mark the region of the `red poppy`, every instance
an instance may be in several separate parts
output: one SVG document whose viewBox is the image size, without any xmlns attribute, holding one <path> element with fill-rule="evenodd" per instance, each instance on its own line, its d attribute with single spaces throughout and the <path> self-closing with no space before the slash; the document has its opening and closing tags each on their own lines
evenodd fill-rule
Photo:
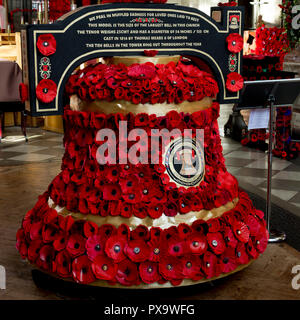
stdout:
<svg viewBox="0 0 300 320">
<path fill-rule="evenodd" d="M 157 55 L 158 53 L 158 51 L 156 50 L 144 50 L 144 55 L 149 57 L 153 57 Z"/>
<path fill-rule="evenodd" d="M 206 237 L 198 232 L 194 232 L 190 235 L 189 235 L 186 241 L 186 244 L 188 252 L 193 253 L 191 254 L 201 255 L 207 251 L 207 244 Z"/>
<path fill-rule="evenodd" d="M 119 185 L 115 184 L 105 184 L 103 188 L 103 199 L 106 200 L 119 200 L 121 196 L 121 191 Z"/>
<path fill-rule="evenodd" d="M 98 255 L 102 255 L 104 254 L 105 242 L 99 235 L 91 235 L 86 242 L 85 246 L 87 251 L 88 258 L 92 261 L 96 260 L 95 259 Z"/>
<path fill-rule="evenodd" d="M 72 234 L 69 239 L 66 248 L 69 253 L 72 257 L 76 257 L 83 254 L 85 251 L 85 240 L 82 235 L 76 234 Z"/>
<path fill-rule="evenodd" d="M 184 255 L 186 251 L 186 246 L 185 241 L 181 239 L 177 236 L 173 236 L 175 237 L 171 237 L 168 241 L 164 242 L 163 243 L 163 248 L 166 255 L 175 256 L 175 257 Z"/>
<path fill-rule="evenodd" d="M 48 103 L 52 102 L 55 98 L 57 94 L 57 87 L 54 81 L 53 81 L 49 79 L 42 79 L 38 84 L 36 88 L 36 95 L 38 99 L 39 100 L 44 103 Z"/>
<path fill-rule="evenodd" d="M 52 269 L 52 262 L 54 258 L 55 253 L 53 247 L 49 245 L 44 245 L 39 251 L 39 256 L 35 262 L 38 267 L 46 271 L 51 271 Z"/>
<path fill-rule="evenodd" d="M 249 239 L 249 241 L 246 245 L 246 250 L 249 256 L 253 258 L 254 259 L 256 259 L 257 258 L 259 254 L 254 245 L 251 239 Z"/>
<path fill-rule="evenodd" d="M 200 269 L 201 265 L 199 258 L 193 255 L 187 255 L 182 258 L 182 275 L 186 278 L 194 280 L 199 280 L 204 277 Z"/>
<path fill-rule="evenodd" d="M 240 52 L 243 48 L 243 38 L 240 34 L 236 33 L 231 33 L 226 39 L 228 46 L 228 50 L 231 52 L 236 53 Z"/>
<path fill-rule="evenodd" d="M 212 253 L 208 251 L 204 254 L 203 258 L 203 262 L 201 267 L 203 271 L 208 279 L 216 276 L 221 272 L 218 269 L 218 260 L 215 254 Z"/>
<path fill-rule="evenodd" d="M 28 86 L 26 84 L 22 83 L 20 83 L 19 86 L 19 91 L 21 102 L 23 103 L 29 99 L 29 93 Z"/>
<path fill-rule="evenodd" d="M 231 72 L 227 77 L 226 83 L 226 87 L 229 91 L 234 92 L 236 92 L 242 89 L 244 85 L 244 81 L 242 76 L 239 74 L 235 72 Z"/>
<path fill-rule="evenodd" d="M 61 251 L 65 249 L 67 244 L 67 235 L 62 233 L 57 237 L 56 238 L 53 243 L 53 246 L 56 251 Z"/>
<path fill-rule="evenodd" d="M 43 245 L 43 241 L 41 240 L 35 240 L 31 242 L 28 248 L 28 260 L 32 263 L 34 263 L 39 256 L 39 254 L 40 250 Z"/>
<path fill-rule="evenodd" d="M 131 233 L 131 238 L 134 240 L 148 240 L 150 235 L 149 236 L 149 232 L 148 227 L 141 225 L 140 225 L 134 229 Z"/>
<path fill-rule="evenodd" d="M 147 206 L 148 215 L 153 219 L 156 219 L 162 216 L 164 210 L 164 206 L 159 204 L 149 204 L 151 205 Z"/>
<path fill-rule="evenodd" d="M 104 224 L 100 226 L 98 230 L 98 233 L 103 240 L 106 240 L 112 236 L 114 236 L 117 232 L 117 228 L 110 224 Z"/>
<path fill-rule="evenodd" d="M 150 284 L 156 282 L 160 279 L 160 276 L 158 270 L 158 264 L 154 262 L 148 261 L 144 262 L 142 262 L 139 266 L 139 273 L 141 278 L 144 283 Z"/>
<path fill-rule="evenodd" d="M 248 215 L 245 221 L 249 229 L 251 237 L 252 236 L 257 236 L 259 233 L 261 226 L 261 225 L 259 221 L 256 217 L 252 215 Z"/>
<path fill-rule="evenodd" d="M 215 254 L 222 254 L 224 251 L 226 247 L 222 234 L 219 232 L 215 232 L 217 233 L 208 233 L 207 236 L 207 240 L 210 247 Z"/>
<path fill-rule="evenodd" d="M 73 261 L 72 266 L 72 272 L 73 278 L 76 282 L 84 284 L 88 284 L 93 282 L 95 281 L 95 277 L 92 270 L 90 261 L 86 255 L 85 255 L 78 257 Z"/>
<path fill-rule="evenodd" d="M 233 233 L 230 227 L 226 227 L 224 230 L 224 236 L 225 242 L 228 247 L 234 248 L 236 247 L 238 242 L 236 238 L 235 238 Z"/>
<path fill-rule="evenodd" d="M 49 56 L 55 53 L 56 51 L 56 42 L 55 37 L 51 34 L 43 34 L 39 36 L 37 42 L 37 46 L 41 54 L 42 54 L 45 56 Z"/>
<path fill-rule="evenodd" d="M 126 254 L 129 258 L 131 260 L 134 262 L 142 262 L 147 260 L 149 256 L 150 252 L 149 248 L 144 240 L 132 240 L 128 242 L 125 247 L 125 252 Z"/>
<path fill-rule="evenodd" d="M 54 241 L 57 237 L 59 234 L 59 229 L 57 225 L 53 224 L 43 225 L 43 230 L 42 234 L 44 243 L 50 243 Z"/>
<path fill-rule="evenodd" d="M 56 257 L 55 262 L 53 262 L 53 272 L 57 273 L 60 277 L 65 278 L 71 277 L 72 276 L 71 269 L 71 260 L 70 256 L 66 250 L 59 252 Z"/>
<path fill-rule="evenodd" d="M 129 286 L 137 284 L 138 280 L 138 273 L 137 264 L 133 263 L 129 259 L 125 259 L 118 264 L 118 268 L 117 272 L 116 277 L 115 277 L 120 284 L 127 286 Z"/>
<path fill-rule="evenodd" d="M 117 273 L 118 265 L 114 263 L 115 262 L 111 259 L 102 255 L 98 255 L 92 264 L 92 269 L 94 274 L 97 279 L 105 280 L 109 281 L 114 279 Z"/>
<path fill-rule="evenodd" d="M 232 271 L 236 269 L 237 265 L 236 260 L 236 256 L 235 249 L 231 248 L 227 248 L 221 256 L 220 258 L 221 272 L 223 273 L 227 273 Z"/>
<path fill-rule="evenodd" d="M 131 232 L 129 226 L 126 224 L 121 224 L 118 228 L 117 233 L 119 236 L 127 238 L 128 241 L 130 238 Z"/>
<path fill-rule="evenodd" d="M 85 237 L 88 238 L 98 233 L 98 225 L 95 223 L 91 221 L 87 221 L 84 225 L 84 229 L 83 229 Z"/>
<path fill-rule="evenodd" d="M 220 223 L 219 219 L 209 219 L 208 221 L 207 219 L 208 231 L 211 232 L 216 232 L 220 231 Z"/>
<path fill-rule="evenodd" d="M 153 238 L 152 240 L 147 243 L 147 244 L 149 247 L 149 260 L 154 262 L 158 262 L 160 259 L 161 255 L 160 242 L 159 238 Z"/>
<path fill-rule="evenodd" d="M 265 228 L 264 232 L 261 228 L 261 231 L 259 235 L 253 240 L 254 245 L 256 249 L 259 253 L 263 253 L 265 250 L 268 244 L 268 241 L 269 237 L 268 232 Z"/>
<path fill-rule="evenodd" d="M 116 262 L 119 262 L 125 259 L 126 257 L 123 252 L 126 244 L 126 239 L 125 237 L 121 237 L 117 235 L 118 236 L 113 236 L 109 238 L 106 242 L 105 247 L 105 253 Z"/>
<path fill-rule="evenodd" d="M 159 263 L 159 271 L 162 276 L 167 280 L 175 280 L 180 278 L 181 277 L 182 269 L 182 261 L 177 258 L 169 256 L 165 256 L 163 257 L 162 257 Z"/>
<path fill-rule="evenodd" d="M 190 237 L 193 231 L 191 227 L 188 225 L 184 223 L 180 223 L 178 227 L 178 233 L 180 238 L 185 240 L 186 239 Z"/>
<path fill-rule="evenodd" d="M 249 257 L 246 251 L 245 244 L 241 243 L 238 243 L 238 244 L 235 251 L 236 257 L 236 262 L 240 265 L 247 264 L 249 261 Z"/>
<path fill-rule="evenodd" d="M 41 241 L 42 237 L 43 223 L 42 221 L 39 221 L 32 224 L 30 230 L 30 239 L 32 240 L 36 240 L 40 239 Z"/>
<path fill-rule="evenodd" d="M 248 228 L 246 224 L 242 222 L 238 221 L 237 221 L 233 224 L 232 228 L 235 235 L 238 240 L 242 242 L 247 243 L 249 239 L 250 233 Z"/>
</svg>

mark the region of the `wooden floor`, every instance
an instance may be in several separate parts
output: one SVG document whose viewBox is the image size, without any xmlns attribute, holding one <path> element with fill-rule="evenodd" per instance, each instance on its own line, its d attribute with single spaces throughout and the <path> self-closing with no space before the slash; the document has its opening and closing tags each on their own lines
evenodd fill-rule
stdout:
<svg viewBox="0 0 300 320">
<path fill-rule="evenodd" d="M 20 258 L 15 246 L 15 235 L 26 212 L 33 207 L 39 194 L 43 193 L 51 181 L 59 171 L 60 162 L 54 161 L 46 163 L 27 164 L 18 166 L 0 167 L 0 264 L 6 268 L 6 290 L 0 290 L 0 299 L 35 299 L 39 300 L 48 299 L 94 299 L 101 298 L 109 292 L 113 292 L 114 298 L 118 295 L 124 300 L 129 299 L 131 293 L 126 290 L 112 290 L 98 288 L 86 289 L 79 286 L 72 289 L 72 291 L 64 290 L 64 285 L 53 280 L 47 279 L 50 289 L 45 289 L 47 282 L 37 286 L 32 279 L 32 268 Z M 270 244 L 262 256 L 245 270 L 213 283 L 195 286 L 184 289 L 168 290 L 168 296 L 164 290 L 153 293 L 156 297 L 171 296 L 176 299 L 278 299 L 294 299 L 300 300 L 300 290 L 294 290 L 291 284 L 293 275 L 291 271 L 294 265 L 300 265 L 300 253 L 286 244 Z M 139 299 L 151 293 L 139 293 Z"/>
</svg>

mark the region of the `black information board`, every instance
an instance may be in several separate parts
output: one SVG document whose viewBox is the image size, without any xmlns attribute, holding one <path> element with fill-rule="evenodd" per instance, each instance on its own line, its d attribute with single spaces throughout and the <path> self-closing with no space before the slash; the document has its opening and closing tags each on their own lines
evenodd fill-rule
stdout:
<svg viewBox="0 0 300 320">
<path fill-rule="evenodd" d="M 158 55 L 179 55 L 202 59 L 210 67 L 218 81 L 220 92 L 217 98 L 220 103 L 238 102 L 241 93 L 233 93 L 227 90 L 225 85 L 227 75 L 231 72 L 241 72 L 242 52 L 236 54 L 228 51 L 226 39 L 230 33 L 236 33 L 243 34 L 243 7 L 218 7 L 212 8 L 212 18 L 194 8 L 180 6 L 169 4 L 116 4 L 98 5 L 80 8 L 66 15 L 61 19 L 52 24 L 42 25 L 29 25 L 22 33 L 22 45 L 25 52 L 23 64 L 24 68 L 24 83 L 29 86 L 29 99 L 26 103 L 26 107 L 33 116 L 44 115 L 55 115 L 63 113 L 63 101 L 64 87 L 67 80 L 76 67 L 88 60 L 106 56 L 125 56 L 142 55 L 144 50 L 158 50 Z M 45 104 L 37 99 L 35 91 L 38 84 L 45 76 L 41 66 L 47 61 L 49 71 L 46 77 L 54 81 L 57 86 L 57 96 L 51 103 Z M 43 34 L 51 34 L 55 37 L 57 48 L 53 55 L 46 57 L 41 54 L 37 47 L 37 38 Z"/>
</svg>

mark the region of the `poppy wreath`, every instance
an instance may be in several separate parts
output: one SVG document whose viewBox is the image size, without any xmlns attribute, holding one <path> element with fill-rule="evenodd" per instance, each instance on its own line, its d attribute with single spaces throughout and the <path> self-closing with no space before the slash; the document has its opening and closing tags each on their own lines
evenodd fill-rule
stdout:
<svg viewBox="0 0 300 320">
<path fill-rule="evenodd" d="M 263 24 L 263 26 L 256 29 L 256 54 L 261 55 L 273 57 L 275 56 L 280 57 L 282 63 L 285 56 L 290 51 L 288 38 L 284 28 L 276 28 L 278 27 L 266 28 Z"/>
<path fill-rule="evenodd" d="M 218 92 L 218 86 L 212 75 L 199 69 L 182 58 L 178 63 L 171 62 L 165 65 L 159 64 L 155 65 L 150 62 L 139 64 L 138 63 L 127 66 L 121 63 L 117 65 L 107 65 L 100 63 L 94 66 L 88 66 L 82 70 L 78 70 L 75 74 L 71 75 L 66 86 L 66 93 L 69 95 L 77 94 L 83 101 L 101 100 L 112 101 L 116 99 L 129 101 L 134 104 L 145 103 L 157 104 L 166 102 L 170 104 L 174 103 L 178 104 L 184 101 L 192 102 L 201 100 L 205 97 L 215 97 Z"/>
<path fill-rule="evenodd" d="M 63 160 L 61 173 L 53 180 L 49 187 L 50 198 L 61 207 L 65 207 L 70 211 L 103 216 L 116 216 L 144 218 L 148 216 L 155 219 L 163 215 L 170 216 L 206 209 L 210 209 L 221 206 L 236 198 L 238 193 L 238 185 L 236 179 L 228 173 L 225 167 L 217 121 L 219 113 L 219 103 L 214 103 L 211 108 L 190 114 L 180 113 L 173 111 L 169 112 L 166 116 L 156 117 L 156 115 L 140 114 L 135 115 L 110 114 L 106 115 L 98 112 L 82 112 L 72 111 L 67 107 L 64 114 L 66 126 L 64 142 L 66 151 Z M 204 130 L 205 178 L 197 187 L 179 188 L 175 183 L 171 182 L 162 161 L 163 149 L 159 149 L 159 159 L 158 164 L 117 165 L 111 164 L 101 165 L 97 162 L 96 155 L 100 143 L 95 140 L 98 129 L 107 128 L 113 129 L 118 137 L 118 124 L 120 120 L 126 120 L 129 128 L 145 128 L 150 142 L 151 136 L 151 129 L 159 129 L 166 128 L 170 130 L 176 128 L 182 130 L 191 128 L 194 135 L 196 128 Z M 151 150 L 147 151 L 150 160 Z M 128 141 L 128 148 L 130 148 L 132 143 Z M 117 143 L 117 151 L 121 143 Z"/>
<path fill-rule="evenodd" d="M 121 224 L 117 228 L 109 224 L 100 225 L 84 220 L 77 220 L 70 216 L 63 216 L 48 206 L 48 192 L 42 195 L 32 210 L 28 211 L 22 222 L 22 227 L 18 230 L 16 247 L 22 257 L 42 270 L 64 279 L 71 279 L 82 284 L 89 284 L 99 280 L 106 280 L 108 285 L 119 284 L 123 286 L 141 285 L 154 283 L 163 284 L 169 281 L 174 286 L 180 285 L 184 279 L 190 279 L 194 281 L 209 279 L 234 271 L 238 266 L 246 265 L 251 261 L 257 258 L 266 248 L 268 240 L 268 234 L 263 212 L 255 209 L 247 194 L 239 190 L 239 202 L 235 208 L 225 213 L 221 217 L 205 221 L 200 219 L 195 221 L 190 226 L 184 223 L 164 229 L 157 227 L 149 228 L 141 225 L 132 230 L 125 224 Z"/>
<path fill-rule="evenodd" d="M 299 5 L 299 1 L 297 0 L 284 0 L 281 2 L 283 3 L 278 6 L 282 9 L 282 19 L 285 32 L 286 36 L 289 41 L 289 47 L 290 49 L 294 49 L 296 47 L 300 44 L 300 28 L 296 29 L 292 27 L 292 18 L 293 20 L 292 8 L 297 5 Z"/>
</svg>

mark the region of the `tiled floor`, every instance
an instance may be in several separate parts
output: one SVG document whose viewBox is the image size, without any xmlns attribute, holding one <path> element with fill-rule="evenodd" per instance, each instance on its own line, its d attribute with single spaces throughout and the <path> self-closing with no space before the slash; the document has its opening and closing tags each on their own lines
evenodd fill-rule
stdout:
<svg viewBox="0 0 300 320">
<path fill-rule="evenodd" d="M 28 128 L 29 141 L 27 144 L 22 138 L 19 128 L 8 128 L 5 133 L 6 137 L 0 145 L 0 166 L 7 166 L 20 165 L 35 162 L 56 162 L 60 163 L 64 151 L 62 143 L 63 135 L 45 131 L 38 128 Z M 231 106 L 225 105 L 221 107 L 221 116 L 219 120 L 220 132 L 222 137 L 223 153 L 226 159 L 226 165 L 229 172 L 236 176 L 242 188 L 257 194 L 262 197 L 266 197 L 267 180 L 267 154 L 261 151 L 256 150 L 241 146 L 241 144 L 223 136 L 223 127 L 228 118 L 228 114 L 231 110 Z M 292 162 L 275 158 L 273 158 L 272 185 L 272 200 L 279 206 L 284 207 L 289 206 L 288 209 L 300 216 L 300 159 L 297 159 Z M 13 142 L 13 136 L 17 142 Z"/>
</svg>

